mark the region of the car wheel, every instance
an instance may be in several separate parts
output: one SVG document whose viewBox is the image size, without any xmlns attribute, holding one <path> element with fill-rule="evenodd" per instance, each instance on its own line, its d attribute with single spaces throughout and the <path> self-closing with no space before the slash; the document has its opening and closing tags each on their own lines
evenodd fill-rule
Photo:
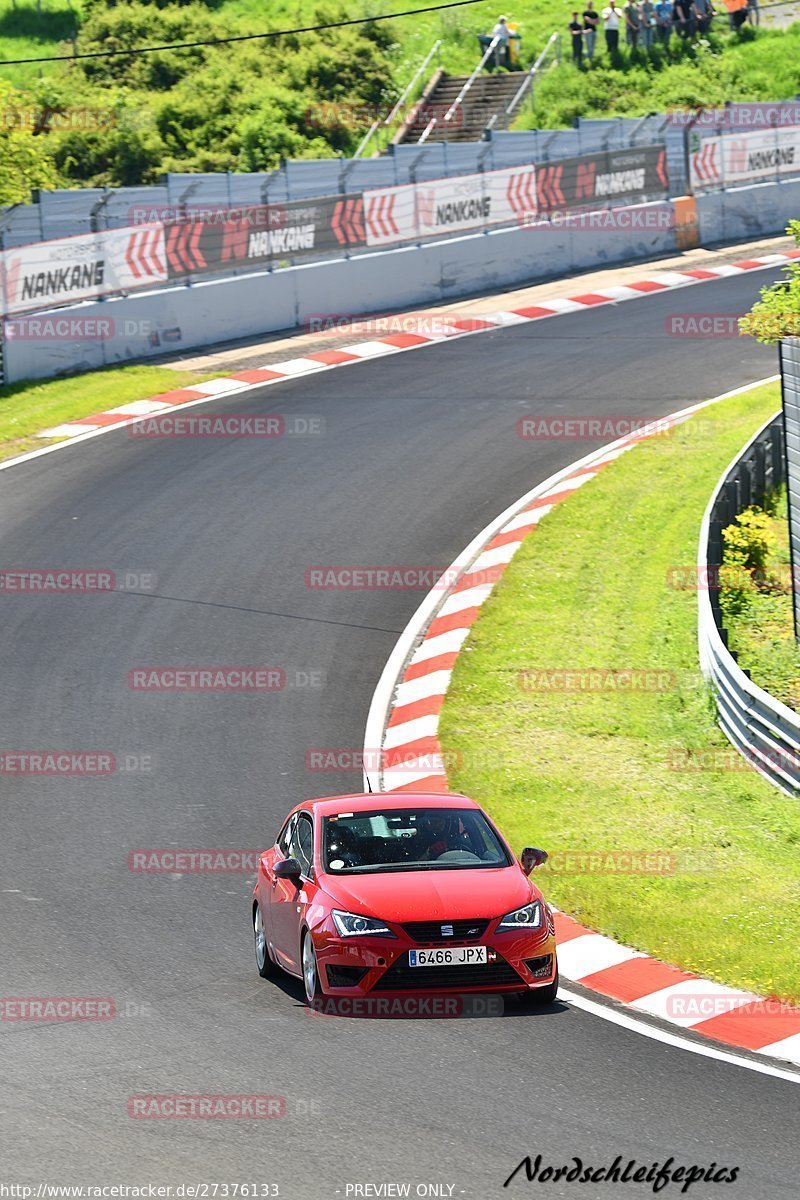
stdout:
<svg viewBox="0 0 800 1200">
<path fill-rule="evenodd" d="M 254 941 L 256 962 L 259 975 L 263 978 L 269 978 L 274 975 L 275 967 L 270 957 L 260 904 L 256 903 L 253 910 Z"/>
<path fill-rule="evenodd" d="M 557 970 L 554 979 L 547 987 L 531 989 L 521 995 L 521 1002 L 524 1007 L 531 1008 L 542 1008 L 556 1001 L 559 985 L 559 976 Z"/>
<path fill-rule="evenodd" d="M 317 960 L 312 938 L 310 933 L 306 931 L 303 937 L 301 955 L 304 986 L 306 1001 L 311 1006 L 322 998 L 323 994 L 321 987 Z"/>
</svg>

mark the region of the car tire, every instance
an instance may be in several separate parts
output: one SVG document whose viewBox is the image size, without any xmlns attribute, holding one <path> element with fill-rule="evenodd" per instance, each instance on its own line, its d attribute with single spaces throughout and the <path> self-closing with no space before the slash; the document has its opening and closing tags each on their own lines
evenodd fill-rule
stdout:
<svg viewBox="0 0 800 1200">
<path fill-rule="evenodd" d="M 315 950 L 310 932 L 306 930 L 303 935 L 301 950 L 301 962 L 306 1003 L 311 1007 L 321 1000 L 324 994 L 321 986 L 319 968 Z"/>
<path fill-rule="evenodd" d="M 553 982 L 545 987 L 529 989 L 521 995 L 521 1003 L 524 1007 L 536 1009 L 545 1007 L 555 1002 L 558 993 L 559 983 L 559 975 L 557 970 Z"/>
<path fill-rule="evenodd" d="M 253 923 L 256 964 L 259 975 L 263 978 L 270 978 L 274 976 L 276 969 L 269 952 L 260 904 L 255 903 L 253 907 Z"/>
</svg>

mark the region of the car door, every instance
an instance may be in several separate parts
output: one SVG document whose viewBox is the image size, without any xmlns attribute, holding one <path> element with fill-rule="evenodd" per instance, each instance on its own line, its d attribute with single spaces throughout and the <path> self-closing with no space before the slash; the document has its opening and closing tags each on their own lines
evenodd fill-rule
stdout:
<svg viewBox="0 0 800 1200">
<path fill-rule="evenodd" d="M 300 927 L 306 900 L 304 884 L 312 878 L 313 848 L 313 827 L 309 814 L 301 812 L 294 815 L 278 848 L 285 852 L 278 857 L 295 858 L 300 864 L 303 877 L 299 880 L 278 878 L 272 873 L 270 892 L 270 937 L 277 958 L 281 965 L 295 974 L 300 974 Z"/>
<path fill-rule="evenodd" d="M 291 814 L 284 823 L 274 845 L 260 856 L 258 870 L 258 894 L 268 943 L 273 945 L 271 907 L 272 890 L 275 885 L 275 877 L 273 873 L 275 864 L 288 856 L 288 845 L 291 829 L 296 819 L 296 814 Z"/>
</svg>

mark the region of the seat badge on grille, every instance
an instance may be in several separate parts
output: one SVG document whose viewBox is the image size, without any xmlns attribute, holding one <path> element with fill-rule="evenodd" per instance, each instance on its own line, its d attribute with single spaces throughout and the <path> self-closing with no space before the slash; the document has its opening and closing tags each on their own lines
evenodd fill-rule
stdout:
<svg viewBox="0 0 800 1200">
<path fill-rule="evenodd" d="M 441 925 L 441 935 L 444 937 L 452 937 L 454 934 L 454 929 L 453 925 L 449 924 Z"/>
</svg>

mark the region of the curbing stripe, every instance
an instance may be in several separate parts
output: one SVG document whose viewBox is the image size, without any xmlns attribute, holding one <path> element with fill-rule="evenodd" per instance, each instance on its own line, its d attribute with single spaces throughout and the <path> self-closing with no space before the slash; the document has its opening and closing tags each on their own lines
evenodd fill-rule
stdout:
<svg viewBox="0 0 800 1200">
<path fill-rule="evenodd" d="M 598 450 L 533 491 L 480 535 L 447 574 L 455 583 L 417 611 L 425 614 L 417 635 L 395 672 L 391 697 L 375 744 L 381 744 L 379 790 L 394 792 L 448 791 L 447 777 L 438 736 L 439 717 L 459 651 L 442 655 L 439 651 L 460 628 L 460 646 L 509 561 L 537 521 L 629 448 L 688 419 L 711 400 L 667 417 L 644 430 Z M 584 927 L 563 913 L 555 913 L 561 975 L 632 1009 L 727 1044 L 800 1064 L 800 1009 L 774 1004 L 749 993 L 710 981 L 653 958 Z M 392 684 L 382 678 L 372 708 L 382 688 Z M 463 608 L 459 601 L 461 595 L 470 597 Z M 393 655 L 385 669 L 391 674 Z M 447 634 L 441 623 L 446 612 Z M 372 711 L 368 729 L 375 724 Z M 416 616 L 407 629 L 415 629 Z M 417 676 L 427 666 L 430 672 Z"/>
<path fill-rule="evenodd" d="M 221 398 L 262 386 L 387 355 L 410 351 L 455 338 L 475 335 L 511 325 L 526 323 L 609 304 L 643 298 L 647 295 L 787 263 L 800 258 L 800 251 L 792 251 L 704 269 L 693 269 L 682 272 L 655 272 L 653 276 L 619 286 L 612 286 L 569 298 L 557 298 L 542 304 L 460 318 L 442 313 L 443 328 L 435 334 L 394 333 L 352 345 L 342 350 L 321 350 L 259 368 L 247 370 L 193 387 L 154 396 L 134 403 L 168 405 Z M 136 417 L 117 408 L 40 431 L 36 436 L 45 439 L 61 439 L 59 446 L 90 432 L 97 434 L 133 421 Z M 24 454 L 3 463 L 4 468 L 27 459 L 30 455 Z"/>
</svg>

